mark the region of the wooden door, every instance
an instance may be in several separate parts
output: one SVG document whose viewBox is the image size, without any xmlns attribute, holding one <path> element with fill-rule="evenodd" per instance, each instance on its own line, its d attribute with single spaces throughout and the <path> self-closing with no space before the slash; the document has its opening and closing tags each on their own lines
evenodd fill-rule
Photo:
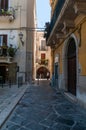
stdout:
<svg viewBox="0 0 86 130">
<path fill-rule="evenodd" d="M 72 57 L 74 58 L 69 58 L 68 61 L 68 91 L 73 94 L 76 95 L 76 57 Z"/>
<path fill-rule="evenodd" d="M 68 47 L 67 58 L 68 64 L 67 62 L 68 70 L 67 68 L 68 74 L 68 91 L 74 95 L 76 95 L 76 76 L 77 78 L 76 73 L 76 46 L 75 42 L 73 38 L 72 37 L 69 41 Z"/>
</svg>

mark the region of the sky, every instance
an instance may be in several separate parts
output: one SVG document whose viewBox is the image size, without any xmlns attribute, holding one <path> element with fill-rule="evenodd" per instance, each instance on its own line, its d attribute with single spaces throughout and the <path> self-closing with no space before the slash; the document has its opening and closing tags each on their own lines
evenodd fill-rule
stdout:
<svg viewBox="0 0 86 130">
<path fill-rule="evenodd" d="M 45 23 L 50 21 L 50 17 L 51 11 L 50 7 L 49 0 L 36 0 L 36 4 L 37 18 L 37 24 L 38 28 L 44 28 L 45 24 Z"/>
</svg>

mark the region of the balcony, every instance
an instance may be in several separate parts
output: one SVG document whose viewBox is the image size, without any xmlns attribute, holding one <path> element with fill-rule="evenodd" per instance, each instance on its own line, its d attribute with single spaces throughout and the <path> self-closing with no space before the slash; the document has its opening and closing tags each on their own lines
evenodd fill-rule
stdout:
<svg viewBox="0 0 86 130">
<path fill-rule="evenodd" d="M 49 60 L 47 59 L 37 59 L 37 63 L 40 65 L 43 65 L 48 66 L 48 64 Z"/>
<path fill-rule="evenodd" d="M 9 47 L 5 45 L 1 46 L 0 47 L 0 57 L 14 57 L 17 50 L 17 49 L 12 47 L 12 46 Z"/>
<path fill-rule="evenodd" d="M 39 50 L 40 51 L 48 51 L 48 47 L 47 46 L 41 47 L 40 45 Z"/>
<path fill-rule="evenodd" d="M 50 25 L 48 25 L 48 29 L 46 26 L 46 30 L 49 32 L 47 32 L 46 41 L 50 35 L 51 32 L 57 20 L 63 6 L 65 2 L 65 0 L 58 0 L 57 4 L 52 17 Z"/>
<path fill-rule="evenodd" d="M 11 22 L 15 19 L 15 11 L 13 7 L 11 7 L 7 9 L 0 9 L 0 21 L 10 20 L 8 21 Z"/>
<path fill-rule="evenodd" d="M 72 31 L 75 27 L 75 21 L 77 20 L 79 23 L 78 19 L 80 15 L 85 16 L 86 14 L 86 0 L 58 0 L 57 5 L 56 3 L 55 9 L 53 13 L 53 15 L 51 21 L 46 27 L 44 36 L 46 37 L 46 44 L 49 46 L 55 46 L 55 44 L 59 44 L 62 39 L 67 38 L 65 37 L 69 35 L 67 34 L 71 31 L 70 30 Z"/>
</svg>

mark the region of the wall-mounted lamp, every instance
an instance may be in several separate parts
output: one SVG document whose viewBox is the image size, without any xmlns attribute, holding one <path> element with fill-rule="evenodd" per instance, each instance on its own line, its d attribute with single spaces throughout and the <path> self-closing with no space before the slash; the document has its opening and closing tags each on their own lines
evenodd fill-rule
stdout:
<svg viewBox="0 0 86 130">
<path fill-rule="evenodd" d="M 20 31 L 19 36 L 20 40 L 22 44 L 23 46 L 24 44 L 23 37 L 23 33 L 21 32 Z"/>
</svg>

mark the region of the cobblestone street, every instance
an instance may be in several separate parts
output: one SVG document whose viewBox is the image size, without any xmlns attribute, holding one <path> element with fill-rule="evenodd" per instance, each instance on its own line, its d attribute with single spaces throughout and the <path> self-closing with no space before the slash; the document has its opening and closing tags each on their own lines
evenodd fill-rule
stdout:
<svg viewBox="0 0 86 130">
<path fill-rule="evenodd" d="M 58 91 L 57 93 L 49 86 L 49 82 L 47 81 L 39 81 L 39 85 L 32 85 L 29 87 L 27 89 L 24 94 L 24 95 L 20 101 L 18 103 L 14 110 L 11 114 L 8 119 L 2 127 L 1 130 L 86 130 L 86 111 L 76 104 L 73 103 L 68 100 L 67 99 L 67 98 Z"/>
</svg>

